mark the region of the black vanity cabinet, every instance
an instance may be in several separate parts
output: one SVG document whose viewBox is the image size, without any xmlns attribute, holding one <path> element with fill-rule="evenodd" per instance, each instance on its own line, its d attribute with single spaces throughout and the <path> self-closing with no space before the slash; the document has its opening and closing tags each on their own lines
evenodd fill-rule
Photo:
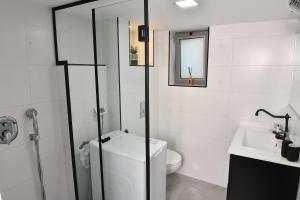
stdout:
<svg viewBox="0 0 300 200">
<path fill-rule="evenodd" d="M 299 168 L 287 166 L 259 160 L 244 157 L 232 155 L 230 157 L 229 179 L 228 181 L 227 200 L 296 200 L 298 188 L 299 180 Z"/>
</svg>

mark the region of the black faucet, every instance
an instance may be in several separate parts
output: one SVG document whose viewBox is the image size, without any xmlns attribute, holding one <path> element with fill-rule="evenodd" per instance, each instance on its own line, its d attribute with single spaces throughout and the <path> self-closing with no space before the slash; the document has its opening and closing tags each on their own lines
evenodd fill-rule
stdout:
<svg viewBox="0 0 300 200">
<path fill-rule="evenodd" d="M 287 133 L 289 132 L 288 123 L 289 125 L 289 120 L 291 117 L 287 112 L 287 114 L 282 116 L 274 115 L 264 109 L 258 109 L 255 114 L 257 117 L 259 114 L 259 112 L 264 112 L 270 116 L 274 118 L 278 118 L 285 119 L 285 132 Z"/>
</svg>

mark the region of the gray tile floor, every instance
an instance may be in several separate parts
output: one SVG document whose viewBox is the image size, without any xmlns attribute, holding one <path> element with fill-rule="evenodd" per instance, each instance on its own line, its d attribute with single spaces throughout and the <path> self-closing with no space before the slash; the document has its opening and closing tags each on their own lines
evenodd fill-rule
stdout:
<svg viewBox="0 0 300 200">
<path fill-rule="evenodd" d="M 215 185 L 211 184 L 192 178 L 178 174 L 175 173 L 167 176 L 167 200 L 225 200 L 226 198 L 226 189 Z"/>
</svg>

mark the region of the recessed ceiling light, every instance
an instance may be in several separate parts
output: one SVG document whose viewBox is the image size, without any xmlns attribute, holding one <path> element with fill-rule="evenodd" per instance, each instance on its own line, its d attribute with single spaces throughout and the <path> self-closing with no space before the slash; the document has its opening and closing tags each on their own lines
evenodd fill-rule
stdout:
<svg viewBox="0 0 300 200">
<path fill-rule="evenodd" d="M 177 1 L 176 3 L 179 7 L 184 8 L 193 7 L 198 5 L 198 3 L 194 0 L 180 0 L 182 1 Z"/>
</svg>

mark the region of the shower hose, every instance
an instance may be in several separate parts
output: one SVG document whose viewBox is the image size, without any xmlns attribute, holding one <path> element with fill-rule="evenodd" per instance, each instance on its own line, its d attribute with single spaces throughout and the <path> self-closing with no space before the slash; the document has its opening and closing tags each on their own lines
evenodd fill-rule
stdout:
<svg viewBox="0 0 300 200">
<path fill-rule="evenodd" d="M 36 150 L 36 155 L 38 168 L 38 172 L 41 189 L 42 200 L 46 200 L 45 187 L 44 188 L 43 172 L 41 160 L 40 154 L 40 150 L 39 139 L 40 141 L 38 126 L 37 115 L 37 111 L 34 109 L 28 109 L 26 113 L 27 117 L 33 119 L 33 125 L 34 133 L 32 134 L 30 134 L 30 140 L 34 141 Z"/>
</svg>

